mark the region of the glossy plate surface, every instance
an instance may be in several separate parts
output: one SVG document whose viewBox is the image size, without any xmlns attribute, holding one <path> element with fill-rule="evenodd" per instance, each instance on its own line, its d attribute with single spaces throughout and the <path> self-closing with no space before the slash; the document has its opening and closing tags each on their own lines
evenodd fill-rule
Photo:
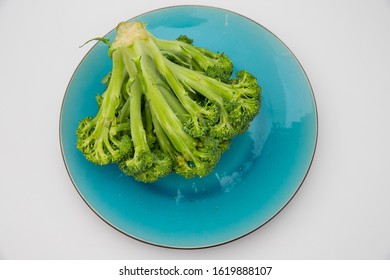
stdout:
<svg viewBox="0 0 390 280">
<path fill-rule="evenodd" d="M 116 165 L 98 166 L 89 163 L 77 149 L 75 131 L 80 120 L 87 116 L 93 116 L 98 112 L 94 97 L 105 89 L 100 80 L 110 71 L 111 62 L 107 54 L 108 47 L 101 43 L 96 44 L 81 62 L 70 81 L 63 102 L 60 123 L 60 143 L 66 167 L 76 189 L 94 212 L 110 225 L 127 235 L 150 244 L 178 248 L 199 248 L 218 245 L 234 240 L 251 232 L 263 225 L 272 218 L 290 201 L 301 185 L 309 169 L 315 150 L 317 135 L 317 114 L 313 93 L 304 71 L 291 51 L 272 33 L 258 24 L 238 14 L 221 9 L 199 6 L 178 6 L 153 11 L 131 19 L 143 21 L 155 36 L 173 40 L 183 33 L 194 39 L 194 44 L 216 51 L 225 52 L 234 62 L 235 70 L 246 69 L 257 77 L 263 89 L 263 100 L 260 114 L 255 119 L 246 133 L 235 138 L 230 148 L 223 156 L 213 173 L 202 179 L 187 180 L 176 175 L 171 175 L 152 184 L 141 184 L 122 174 Z M 106 35 L 112 41 L 115 36 L 115 30 Z"/>
</svg>

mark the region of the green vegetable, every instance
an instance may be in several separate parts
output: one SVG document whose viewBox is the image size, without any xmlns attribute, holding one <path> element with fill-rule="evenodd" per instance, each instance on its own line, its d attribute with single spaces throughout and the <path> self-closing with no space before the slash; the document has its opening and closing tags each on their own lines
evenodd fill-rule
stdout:
<svg viewBox="0 0 390 280">
<path fill-rule="evenodd" d="M 97 98 L 99 110 L 95 117 L 88 117 L 80 121 L 77 131 L 77 147 L 90 162 L 102 165 L 115 162 L 123 172 L 142 182 L 152 182 L 173 172 L 177 173 L 187 178 L 206 176 L 212 171 L 222 155 L 229 147 L 231 139 L 235 136 L 246 131 L 254 117 L 258 114 L 261 103 L 261 89 L 253 75 L 244 70 L 237 72 L 236 77 L 232 77 L 233 69 L 232 61 L 223 53 L 216 53 L 193 45 L 193 41 L 183 34 L 176 40 L 164 40 L 154 37 L 141 22 L 122 22 L 117 27 L 117 35 L 112 44 L 106 41 L 109 45 L 109 55 L 112 60 L 112 72 L 103 79 L 107 87 L 103 94 Z"/>
</svg>

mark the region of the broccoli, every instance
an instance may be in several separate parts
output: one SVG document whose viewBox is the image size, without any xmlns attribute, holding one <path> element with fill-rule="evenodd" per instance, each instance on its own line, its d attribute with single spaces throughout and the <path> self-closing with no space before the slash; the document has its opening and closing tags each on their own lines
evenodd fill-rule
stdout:
<svg viewBox="0 0 390 280">
<path fill-rule="evenodd" d="M 112 60 L 112 71 L 102 80 L 107 87 L 104 93 L 96 98 L 99 110 L 95 117 L 88 117 L 80 121 L 77 131 L 77 147 L 89 161 L 102 165 L 116 162 L 123 173 L 143 182 L 153 182 L 164 176 L 174 172 L 186 178 L 203 177 L 209 174 L 229 147 L 233 137 L 246 131 L 254 117 L 258 114 L 261 104 L 261 89 L 255 77 L 246 70 L 241 70 L 232 78 L 233 64 L 226 54 L 213 52 L 193 45 L 193 40 L 184 35 L 179 36 L 177 40 L 163 40 L 155 37 L 147 30 L 145 24 L 137 22 L 122 22 L 116 27 L 117 34 L 112 44 L 101 38 L 96 38 L 110 45 L 108 53 Z"/>
<path fill-rule="evenodd" d="M 124 64 L 122 59 L 121 50 L 112 55 L 113 63 L 113 70 L 109 85 L 103 95 L 98 99 L 99 111 L 95 117 L 87 117 L 80 121 L 77 131 L 77 148 L 84 154 L 87 159 L 96 164 L 102 165 L 118 161 L 132 150 L 132 143 L 130 137 L 124 133 L 129 127 L 126 122 L 120 122 L 116 115 L 117 111 L 120 106 L 121 88 L 124 78 Z"/>
<path fill-rule="evenodd" d="M 224 82 L 228 82 L 233 72 L 233 64 L 229 57 L 223 53 L 215 53 L 207 49 L 198 47 L 193 45 L 193 40 L 184 35 L 180 35 L 176 41 L 170 40 L 163 40 L 153 37 L 154 41 L 162 53 L 172 61 L 187 68 L 204 72 L 206 75 Z"/>
</svg>

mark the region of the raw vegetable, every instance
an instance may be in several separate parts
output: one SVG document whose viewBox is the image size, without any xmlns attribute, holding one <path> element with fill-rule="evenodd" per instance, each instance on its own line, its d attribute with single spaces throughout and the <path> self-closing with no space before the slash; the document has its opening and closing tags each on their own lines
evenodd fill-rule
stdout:
<svg viewBox="0 0 390 280">
<path fill-rule="evenodd" d="M 123 172 L 142 182 L 152 182 L 173 172 L 177 173 L 187 178 L 206 176 L 212 171 L 222 155 L 229 147 L 231 139 L 237 135 L 246 131 L 254 117 L 258 114 L 261 103 L 261 89 L 255 77 L 245 70 L 238 71 L 233 78 L 233 62 L 223 53 L 217 53 L 193 45 L 193 41 L 183 34 L 176 40 L 162 40 L 152 35 L 141 22 L 122 22 L 116 28 L 117 34 L 112 44 L 105 39 L 97 38 L 110 45 L 108 53 L 112 60 L 112 70 L 105 80 L 107 87 L 104 93 L 96 99 L 100 109 L 96 115 L 81 120 L 77 129 L 77 147 L 89 161 L 101 165 L 116 163 Z"/>
</svg>

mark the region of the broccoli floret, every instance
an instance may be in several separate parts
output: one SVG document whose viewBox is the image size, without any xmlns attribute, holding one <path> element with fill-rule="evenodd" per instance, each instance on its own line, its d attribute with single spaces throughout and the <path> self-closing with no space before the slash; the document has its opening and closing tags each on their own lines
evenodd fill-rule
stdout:
<svg viewBox="0 0 390 280">
<path fill-rule="evenodd" d="M 134 175 L 134 178 L 139 181 L 146 183 L 150 183 L 156 181 L 160 178 L 165 176 L 171 173 L 173 169 L 173 159 L 168 155 L 170 154 L 165 153 L 160 150 L 155 150 L 154 152 L 155 158 L 152 166 L 151 166 L 142 172 L 140 172 Z"/>
<path fill-rule="evenodd" d="M 180 34 L 176 40 L 182 42 L 186 43 L 190 45 L 193 45 L 193 39 L 189 38 L 187 35 L 183 35 L 183 33 L 181 36 Z"/>
<path fill-rule="evenodd" d="M 80 121 L 76 132 L 77 138 L 77 147 L 85 156 L 88 160 L 96 164 L 103 165 L 113 162 L 117 162 L 127 154 L 132 148 L 131 140 L 128 135 L 121 133 L 129 128 L 127 124 L 119 122 L 116 116 L 116 111 L 120 105 L 121 86 L 124 79 L 123 70 L 124 66 L 122 59 L 121 51 L 118 51 L 113 57 L 114 70 L 108 86 L 106 90 L 102 96 L 98 98 L 99 110 L 97 114 L 94 118 L 88 117 Z"/>
<path fill-rule="evenodd" d="M 246 131 L 254 117 L 258 114 L 261 103 L 261 89 L 255 77 L 245 70 L 237 72 L 236 77 L 231 77 L 233 69 L 232 61 L 223 53 L 214 53 L 209 50 L 194 46 L 192 40 L 183 34 L 176 40 L 164 40 L 154 37 L 141 22 L 122 22 L 117 27 L 117 35 L 108 52 L 113 62 L 112 71 L 103 79 L 108 89 L 96 99 L 100 110 L 94 118 L 88 117 L 81 121 L 77 130 L 78 141 L 77 146 L 91 162 L 102 164 L 117 162 L 120 169 L 126 174 L 141 182 L 150 183 L 173 172 L 188 178 L 207 176 L 215 167 L 222 155 L 229 147 L 233 137 Z"/>
<path fill-rule="evenodd" d="M 156 142 L 156 138 L 155 134 L 153 130 L 154 129 L 153 126 L 151 113 L 149 105 L 149 102 L 145 101 L 144 104 L 144 110 L 143 114 L 144 124 L 146 136 L 146 140 L 148 144 L 149 147 L 152 148 L 154 147 Z"/>
</svg>

